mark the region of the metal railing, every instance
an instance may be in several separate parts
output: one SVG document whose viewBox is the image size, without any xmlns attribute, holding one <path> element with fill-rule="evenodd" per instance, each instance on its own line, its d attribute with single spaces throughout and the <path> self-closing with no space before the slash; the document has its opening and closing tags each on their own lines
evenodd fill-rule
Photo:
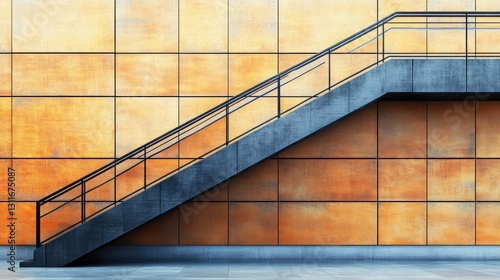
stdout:
<svg viewBox="0 0 500 280">
<path fill-rule="evenodd" d="M 296 65 L 231 98 L 189 121 L 40 200 L 36 204 L 36 240 L 37 248 L 63 233 L 168 177 L 195 162 L 228 145 L 242 136 L 267 123 L 278 118 L 304 103 L 309 101 L 387 60 L 396 57 L 449 57 L 474 58 L 499 56 L 500 44 L 491 39 L 492 33 L 498 36 L 500 12 L 397 12 L 389 16 Z M 171 160 L 171 154 L 190 160 Z"/>
</svg>

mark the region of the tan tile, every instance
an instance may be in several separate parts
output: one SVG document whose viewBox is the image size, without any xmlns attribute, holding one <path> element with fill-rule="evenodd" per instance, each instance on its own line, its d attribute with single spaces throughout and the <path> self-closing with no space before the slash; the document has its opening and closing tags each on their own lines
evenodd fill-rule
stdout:
<svg viewBox="0 0 500 280">
<path fill-rule="evenodd" d="M 82 0 L 68 1 L 20 0 L 13 2 L 13 51 L 20 52 L 110 52 L 114 50 L 114 1 Z"/>
<path fill-rule="evenodd" d="M 362 202 L 351 203 L 295 202 L 291 203 L 280 202 L 279 221 L 279 241 L 281 245 L 326 245 L 330 244 L 347 245 L 375 245 L 377 241 L 377 208 L 376 203 Z"/>
<path fill-rule="evenodd" d="M 377 154 L 377 103 L 360 110 L 333 124 L 321 131 L 290 147 L 280 154 L 281 158 L 355 158 L 359 157 L 364 158 L 374 158 Z"/>
<path fill-rule="evenodd" d="M 474 11 L 475 9 L 475 1 L 467 0 L 428 0 L 427 7 L 428 7 L 428 11 Z"/>
<path fill-rule="evenodd" d="M 179 227 L 180 241 L 180 245 L 228 245 L 228 202 L 190 202 L 179 206 L 180 213 L 179 217 L 180 229 Z"/>
<path fill-rule="evenodd" d="M 475 156 L 475 106 L 473 102 L 461 101 L 463 102 L 428 102 L 428 156 L 432 158 L 448 158 L 452 157 L 465 158 L 471 158 Z M 458 110 L 466 111 L 461 114 Z"/>
<path fill-rule="evenodd" d="M 476 159 L 476 200 L 481 201 L 491 201 L 500 200 L 500 190 L 498 187 L 498 179 L 500 175 L 500 160 L 496 159 Z"/>
<path fill-rule="evenodd" d="M 18 96 L 35 95 L 40 95 L 44 96 L 51 95 L 76 95 L 80 96 L 85 95 L 101 95 L 114 96 L 114 59 L 113 55 L 94 54 L 73 55 L 49 54 L 20 54 L 13 57 L 13 94 Z"/>
<path fill-rule="evenodd" d="M 378 214 L 378 241 L 380 245 L 426 245 L 426 203 L 415 202 L 409 203 L 395 202 L 379 203 Z"/>
<path fill-rule="evenodd" d="M 428 160 L 428 199 L 436 201 L 473 201 L 475 198 L 475 160 Z"/>
<path fill-rule="evenodd" d="M 378 192 L 379 200 L 384 201 L 426 201 L 427 185 L 426 179 L 427 175 L 426 159 L 409 160 L 403 159 L 390 160 L 386 159 L 380 159 L 378 165 L 379 172 L 378 185 Z"/>
<path fill-rule="evenodd" d="M 10 96 L 11 94 L 11 55 L 5 54 L 0 54 L 0 96 Z"/>
<path fill-rule="evenodd" d="M 0 3 L 0 52 L 9 52 L 11 49 L 11 4 L 12 0 L 1 0 Z"/>
<path fill-rule="evenodd" d="M 123 155 L 139 147 L 178 126 L 177 117 L 178 117 L 177 108 L 177 98 L 169 97 L 157 97 L 153 98 L 118 98 L 116 102 L 116 130 L 117 152 L 118 156 Z"/>
<path fill-rule="evenodd" d="M 180 56 L 180 96 L 227 96 L 227 55 L 215 54 L 184 54 Z M 218 71 L 214 71 L 214 69 L 218 69 Z"/>
<path fill-rule="evenodd" d="M 259 54 L 231 54 L 229 57 L 229 89 L 230 95 L 236 95 L 252 87 L 277 74 L 277 55 Z"/>
<path fill-rule="evenodd" d="M 226 122 L 225 118 L 217 121 L 201 128 L 187 137 L 182 139 L 179 143 L 180 151 L 180 158 L 197 158 L 204 157 L 216 149 L 225 146 L 226 142 Z"/>
<path fill-rule="evenodd" d="M 377 194 L 377 173 L 376 160 L 307 160 L 281 160 L 279 168 L 279 180 L 280 184 L 279 191 L 280 200 L 291 201 L 326 201 L 330 200 L 337 201 L 371 201 L 376 200 Z"/>
<path fill-rule="evenodd" d="M 229 245 L 278 245 L 278 203 L 274 202 L 229 202 Z"/>
<path fill-rule="evenodd" d="M 178 0 L 157 1 L 153 0 L 132 1 L 128 0 L 116 0 L 116 46 L 118 52 L 177 52 L 178 42 Z"/>
<path fill-rule="evenodd" d="M 278 160 L 268 159 L 240 173 L 230 180 L 229 199 L 232 201 L 276 201 L 278 197 Z"/>
<path fill-rule="evenodd" d="M 32 159 L 20 160 L 14 160 L 14 166 L 17 171 L 17 180 L 19 185 L 24 187 L 18 189 L 16 196 L 17 200 L 36 201 L 60 189 L 103 166 L 112 160 L 103 159 L 99 160 L 95 159 L 90 160 L 82 159 Z M 75 196 L 69 199 L 71 199 L 82 193 L 80 188 L 77 193 L 70 193 Z M 1 194 L 0 199 L 5 199 L 7 194 Z"/>
<path fill-rule="evenodd" d="M 128 246 L 133 245 L 178 245 L 178 208 L 175 208 L 167 212 L 141 226 L 123 235 L 110 243 L 113 245 L 124 245 Z"/>
<path fill-rule="evenodd" d="M 426 0 L 416 0 L 412 1 L 402 0 L 378 0 L 379 10 L 379 20 L 395 12 L 400 11 L 426 11 Z"/>
<path fill-rule="evenodd" d="M 313 5 L 310 1 L 293 0 L 289 1 L 280 1 L 279 16 L 280 52 L 316 52 L 324 49 L 362 29 L 376 21 L 376 1 L 369 0 L 351 1 L 333 1 L 323 0 L 315 1 Z M 332 16 L 332 11 L 335 11 L 335 16 Z M 357 11 L 355 14 L 351 11 Z"/>
<path fill-rule="evenodd" d="M 230 52 L 277 52 L 277 42 L 278 38 L 277 31 L 277 24 L 278 20 L 277 16 L 278 0 L 265 0 L 249 1 L 231 0 L 229 7 L 229 24 Z"/>
<path fill-rule="evenodd" d="M 433 202 L 428 204 L 428 245 L 474 245 L 475 227 L 475 207 L 473 202 L 469 203 L 451 203 L 447 202 L 443 203 Z"/>
<path fill-rule="evenodd" d="M 500 210 L 500 203 L 490 202 L 492 203 L 476 203 L 476 245 L 495 245 L 500 244 L 500 237 L 498 234 L 498 229 L 500 225 L 500 217 L 498 214 Z"/>
<path fill-rule="evenodd" d="M 326 56 L 309 63 L 298 69 L 289 73 L 280 80 L 281 85 L 280 94 L 285 97 L 292 96 L 290 97 L 304 96 L 309 97 L 320 93 L 328 89 L 329 85 L 329 74 L 328 57 Z M 282 72 L 311 57 L 311 55 L 297 54 L 279 54 L 279 66 L 280 72 Z"/>
<path fill-rule="evenodd" d="M 12 156 L 11 141 L 12 134 L 11 131 L 11 99 L 6 97 L 0 97 L 0 131 L 3 133 L 0 133 L 0 157 L 8 158 Z"/>
<path fill-rule="evenodd" d="M 116 86 L 117 95 L 130 96 L 178 96 L 178 56 L 165 54 L 135 54 L 133 55 L 117 55 L 116 60 Z"/>
<path fill-rule="evenodd" d="M 426 157 L 426 102 L 378 102 L 378 139 L 379 157 L 384 158 L 422 158 Z"/>
<path fill-rule="evenodd" d="M 113 98 L 47 98 L 19 97 L 13 99 L 13 119 L 14 131 L 13 140 L 15 144 L 14 149 L 14 157 L 45 157 L 49 158 L 66 157 L 113 157 L 114 153 L 114 107 Z"/>
<path fill-rule="evenodd" d="M 180 1 L 180 52 L 226 52 L 228 43 L 227 35 L 228 31 L 227 27 L 228 17 L 227 13 L 228 9 L 226 0 L 216 0 L 212 1 L 196 0 L 190 1 Z"/>
<path fill-rule="evenodd" d="M 500 157 L 500 139 L 498 136 L 498 132 L 500 129 L 500 123 L 497 121 L 500 117 L 500 102 L 496 101 L 483 101 L 481 102 L 477 102 L 476 117 L 476 149 L 477 157 L 484 158 L 496 158 Z"/>
</svg>

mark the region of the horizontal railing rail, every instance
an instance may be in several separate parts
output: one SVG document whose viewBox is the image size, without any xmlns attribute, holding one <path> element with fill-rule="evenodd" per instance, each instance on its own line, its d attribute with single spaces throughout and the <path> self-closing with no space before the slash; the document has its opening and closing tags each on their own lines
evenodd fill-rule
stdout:
<svg viewBox="0 0 500 280">
<path fill-rule="evenodd" d="M 122 156 L 66 186 L 40 199 L 36 204 L 36 245 L 41 246 L 63 233 L 153 185 L 180 170 L 233 142 L 265 124 L 278 118 L 305 103 L 389 59 L 400 57 L 463 57 L 500 56 L 500 52 L 488 50 L 478 51 L 476 44 L 469 47 L 470 42 L 477 39 L 477 32 L 496 31 L 500 30 L 500 12 L 396 12 L 297 64 L 227 100 L 194 118 Z M 151 170 L 159 162 L 167 158 L 159 156 L 170 149 L 176 149 L 178 162 L 175 167 L 164 171 L 164 164 Z M 425 40 L 425 48 L 418 39 L 413 46 L 398 32 L 406 33 L 415 32 Z M 439 40 L 431 41 L 429 36 L 430 32 L 439 38 L 444 36 L 457 43 L 444 46 L 440 45 Z M 456 39 L 457 34 L 448 32 L 462 32 L 463 38 Z M 190 154 L 193 150 L 198 152 L 182 158 L 182 152 Z M 215 143 L 199 144 L 208 138 Z M 429 50 L 429 42 L 436 46 L 436 50 Z M 183 147 L 189 147 L 189 152 L 184 152 Z M 500 51 L 500 46 L 494 46 L 496 50 Z M 473 38 L 468 32 L 475 32 Z"/>
</svg>

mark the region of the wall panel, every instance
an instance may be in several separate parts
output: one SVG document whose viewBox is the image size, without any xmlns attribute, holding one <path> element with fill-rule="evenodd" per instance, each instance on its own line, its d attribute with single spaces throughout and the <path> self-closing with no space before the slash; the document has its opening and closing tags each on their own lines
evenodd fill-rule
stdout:
<svg viewBox="0 0 500 280">
<path fill-rule="evenodd" d="M 500 158 L 500 138 L 497 133 L 500 129 L 500 123 L 497 121 L 500 117 L 500 101 L 477 101 L 476 122 L 476 149 L 478 158 Z"/>
<path fill-rule="evenodd" d="M 11 42 L 12 38 L 11 29 L 11 6 L 12 0 L 1 0 L 0 3 L 0 52 L 6 52 L 11 51 Z"/>
<path fill-rule="evenodd" d="M 378 163 L 378 199 L 381 201 L 425 201 L 427 192 L 427 174 L 426 160 L 422 159 L 415 159 L 411 160 L 401 159 L 394 160 L 382 159 Z"/>
<path fill-rule="evenodd" d="M 182 54 L 180 57 L 180 96 L 197 96 L 201 97 L 206 96 L 228 96 L 227 87 L 227 64 L 228 62 L 227 55 L 215 54 Z M 214 69 L 218 69 L 215 72 Z"/>
<path fill-rule="evenodd" d="M 475 241 L 475 204 L 472 202 L 462 202 L 458 203 L 448 202 L 428 202 L 428 245 L 474 245 Z"/>
<path fill-rule="evenodd" d="M 426 204 L 419 202 L 410 203 L 392 202 L 378 203 L 378 245 L 426 245 Z"/>
<path fill-rule="evenodd" d="M 223 202 L 189 202 L 191 203 L 186 203 L 179 207 L 180 214 L 179 219 L 180 226 L 179 230 L 180 238 L 180 245 L 228 245 L 228 204 Z"/>
<path fill-rule="evenodd" d="M 475 160 L 428 160 L 428 199 L 431 201 L 475 201 Z"/>
<path fill-rule="evenodd" d="M 114 1 L 84 0 L 67 1 L 21 0 L 13 2 L 13 51 L 18 52 L 108 52 L 114 50 Z"/>
<path fill-rule="evenodd" d="M 131 0 L 116 0 L 116 44 L 118 52 L 176 52 L 178 45 L 178 4 L 179 0 L 158 1 L 154 0 Z"/>
<path fill-rule="evenodd" d="M 5 54 L 0 54 L 0 96 L 10 96 L 11 94 L 11 55 Z"/>
<path fill-rule="evenodd" d="M 278 245 L 278 203 L 274 202 L 229 202 L 229 245 Z"/>
<path fill-rule="evenodd" d="M 241 173 L 230 180 L 229 199 L 232 201 L 277 201 L 278 195 L 278 160 L 269 159 Z"/>
<path fill-rule="evenodd" d="M 0 97 L 0 158 L 10 158 L 12 155 L 11 136 L 12 138 L 11 131 L 11 98 L 4 97 Z"/>
</svg>

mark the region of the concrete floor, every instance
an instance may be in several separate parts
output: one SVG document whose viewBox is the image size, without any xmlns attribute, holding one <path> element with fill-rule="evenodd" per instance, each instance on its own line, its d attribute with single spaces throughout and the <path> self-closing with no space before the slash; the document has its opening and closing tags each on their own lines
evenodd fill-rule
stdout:
<svg viewBox="0 0 500 280">
<path fill-rule="evenodd" d="M 137 263 L 106 265 L 101 264 L 72 267 L 44 268 L 18 268 L 15 273 L 8 271 L 6 266 L 0 272 L 0 279 L 147 279 L 151 280 L 158 279 L 308 279 L 500 279 L 500 261 L 326 261 L 322 262 L 312 261 L 295 262 L 277 261 L 270 262 L 199 262 L 159 263 L 137 264 Z"/>
</svg>

